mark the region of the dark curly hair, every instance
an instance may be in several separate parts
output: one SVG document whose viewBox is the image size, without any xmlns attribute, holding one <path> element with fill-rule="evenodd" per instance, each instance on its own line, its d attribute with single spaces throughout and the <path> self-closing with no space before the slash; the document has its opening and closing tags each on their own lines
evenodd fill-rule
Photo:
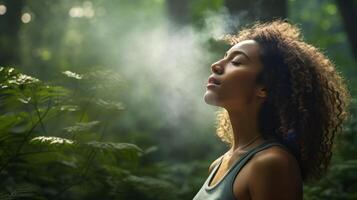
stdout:
<svg viewBox="0 0 357 200">
<path fill-rule="evenodd" d="M 349 117 L 348 107 L 351 101 L 351 97 L 340 73 L 336 71 L 334 64 L 315 47 L 304 42 L 298 27 L 288 22 L 281 20 L 276 20 L 271 22 L 263 23 L 258 22 L 242 30 L 236 35 L 226 35 L 223 40 L 233 45 L 244 40 L 255 40 L 260 46 L 260 58 L 263 64 L 263 70 L 257 76 L 257 83 L 265 86 L 269 93 L 258 114 L 258 123 L 259 129 L 265 139 L 275 138 L 288 147 L 296 158 L 299 164 L 303 180 L 318 179 L 326 173 L 331 159 L 335 135 L 342 131 L 343 124 Z M 223 109 L 217 116 L 217 135 L 225 142 L 232 145 L 232 129 L 227 111 Z"/>
</svg>

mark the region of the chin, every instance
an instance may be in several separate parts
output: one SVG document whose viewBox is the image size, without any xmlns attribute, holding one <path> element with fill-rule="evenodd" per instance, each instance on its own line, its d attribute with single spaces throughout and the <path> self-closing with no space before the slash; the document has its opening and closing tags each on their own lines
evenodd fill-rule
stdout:
<svg viewBox="0 0 357 200">
<path fill-rule="evenodd" d="M 207 104 L 211 105 L 218 106 L 218 99 L 216 94 L 211 92 L 212 91 L 206 91 L 206 93 L 204 95 L 204 100 Z"/>
</svg>

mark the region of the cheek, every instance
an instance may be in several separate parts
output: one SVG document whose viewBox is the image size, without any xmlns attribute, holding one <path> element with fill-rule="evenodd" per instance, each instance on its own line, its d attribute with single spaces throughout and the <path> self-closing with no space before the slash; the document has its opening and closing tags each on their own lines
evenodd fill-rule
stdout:
<svg viewBox="0 0 357 200">
<path fill-rule="evenodd" d="M 240 107 L 244 107 L 252 102 L 255 95 L 255 91 L 256 85 L 255 81 L 257 73 L 255 71 L 248 69 L 234 69 L 226 71 L 226 75 L 223 75 L 222 79 L 222 83 L 220 87 L 216 89 L 207 90 L 204 96 L 204 100 L 209 104 L 218 106 L 223 107 L 227 109 Z"/>
<path fill-rule="evenodd" d="M 230 100 L 237 101 L 247 100 L 251 98 L 254 93 L 255 85 L 256 87 L 255 80 L 256 74 L 250 71 L 240 71 L 238 72 L 229 74 L 225 79 L 224 84 L 222 88 L 222 97 L 229 98 Z"/>
</svg>

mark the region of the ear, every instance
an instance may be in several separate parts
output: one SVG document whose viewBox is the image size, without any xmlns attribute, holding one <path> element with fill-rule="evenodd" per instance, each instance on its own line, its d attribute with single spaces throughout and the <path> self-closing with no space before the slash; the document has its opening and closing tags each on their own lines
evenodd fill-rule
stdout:
<svg viewBox="0 0 357 200">
<path fill-rule="evenodd" d="M 267 96 L 267 91 L 265 87 L 259 87 L 257 92 L 257 96 L 262 98 L 266 98 Z"/>
</svg>

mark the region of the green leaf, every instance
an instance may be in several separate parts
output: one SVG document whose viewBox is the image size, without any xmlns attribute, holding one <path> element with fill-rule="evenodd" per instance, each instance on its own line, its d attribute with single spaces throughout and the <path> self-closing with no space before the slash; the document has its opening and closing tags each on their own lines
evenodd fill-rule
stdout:
<svg viewBox="0 0 357 200">
<path fill-rule="evenodd" d="M 44 199 L 43 197 L 39 196 L 39 190 L 38 186 L 31 184 L 24 183 L 22 184 L 15 185 L 15 187 L 10 189 L 9 194 L 5 194 L 5 198 L 3 199 L 30 199 L 37 200 Z M 1 198 L 1 194 L 0 196 Z"/>
<path fill-rule="evenodd" d="M 38 144 L 55 145 L 73 145 L 75 142 L 71 140 L 63 138 L 50 136 L 39 136 L 30 140 L 30 143 L 34 144 Z"/>
<path fill-rule="evenodd" d="M 11 88 L 16 88 L 23 89 L 25 85 L 36 85 L 41 83 L 40 80 L 31 76 L 20 73 L 16 70 L 13 68 L 2 68 L 2 69 L 0 72 L 0 88 L 4 89 Z"/>
<path fill-rule="evenodd" d="M 33 77 L 23 74 L 18 74 L 11 79 L 6 82 L 9 84 L 21 85 L 28 84 L 36 83 L 40 82 L 39 79 L 37 79 Z"/>
<path fill-rule="evenodd" d="M 87 145 L 94 148 L 98 149 L 102 151 L 118 152 L 127 153 L 131 153 L 133 152 L 139 154 L 143 152 L 143 150 L 137 146 L 133 144 L 127 143 L 122 143 L 104 142 L 92 141 L 85 144 Z"/>
<path fill-rule="evenodd" d="M 29 98 L 18 98 L 19 101 L 25 104 L 27 104 L 31 101 L 31 97 L 27 97 Z"/>
<path fill-rule="evenodd" d="M 44 85 L 36 90 L 37 94 L 37 95 L 41 97 L 65 97 L 69 96 L 70 92 L 71 91 L 67 89 L 59 86 L 54 86 Z"/>
<path fill-rule="evenodd" d="M 82 75 L 80 75 L 76 73 L 69 71 L 63 71 L 65 72 L 61 72 L 67 76 L 67 77 L 72 78 L 79 80 L 82 79 Z"/>
<path fill-rule="evenodd" d="M 156 146 L 152 146 L 150 147 L 146 149 L 145 149 L 144 153 L 147 154 L 149 154 L 153 152 L 158 151 L 158 147 Z"/>
<path fill-rule="evenodd" d="M 0 118 L 0 130 L 4 130 L 14 126 L 19 123 L 23 120 L 23 118 L 21 114 L 27 114 L 25 113 L 19 113 L 17 114 L 11 114 L 1 115 Z M 0 135 L 2 134 L 1 132 Z"/>
<path fill-rule="evenodd" d="M 99 121 L 93 121 L 89 122 L 86 122 L 76 123 L 76 125 L 64 128 L 64 130 L 65 130 L 69 133 L 74 133 L 88 131 L 100 123 Z"/>
<path fill-rule="evenodd" d="M 60 107 L 60 110 L 63 111 L 73 112 L 78 110 L 78 106 L 74 105 L 64 105 Z"/>
<path fill-rule="evenodd" d="M 125 109 L 124 105 L 120 102 L 118 102 L 106 101 L 102 99 L 97 99 L 99 100 L 95 101 L 96 104 L 101 107 L 108 110 L 115 110 L 120 111 L 118 110 L 123 110 Z"/>
<path fill-rule="evenodd" d="M 13 200 L 13 196 L 12 198 L 9 194 L 4 193 L 0 193 L 0 199 L 3 200 Z"/>
<path fill-rule="evenodd" d="M 132 175 L 131 175 L 124 179 L 125 182 L 129 184 L 134 188 L 135 188 L 136 192 L 143 194 L 150 199 L 159 199 L 157 200 L 163 199 L 161 200 L 168 199 L 176 199 L 176 198 L 173 192 L 176 188 L 172 184 L 166 181 L 153 178 L 149 177 L 140 177 Z"/>
</svg>

